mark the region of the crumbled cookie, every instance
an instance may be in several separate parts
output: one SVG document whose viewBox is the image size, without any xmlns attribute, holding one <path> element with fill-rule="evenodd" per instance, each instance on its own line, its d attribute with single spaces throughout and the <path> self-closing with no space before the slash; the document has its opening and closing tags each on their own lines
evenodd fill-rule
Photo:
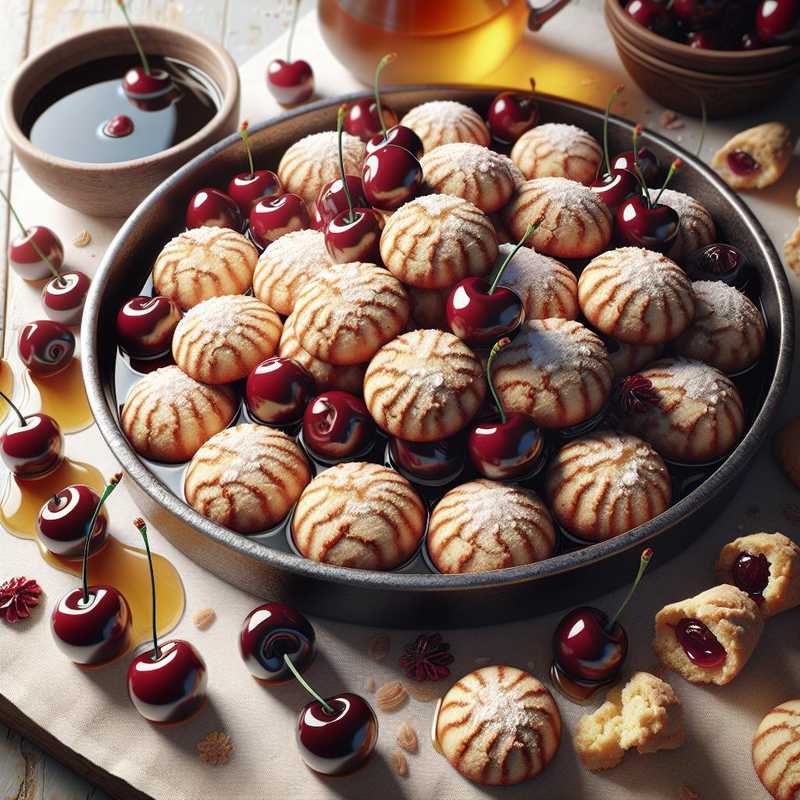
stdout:
<svg viewBox="0 0 800 800">
<path fill-rule="evenodd" d="M 213 731 L 208 734 L 196 744 L 200 759 L 204 763 L 213 766 L 221 766 L 227 764 L 230 759 L 233 750 L 233 746 L 230 737 L 226 734 L 220 731 Z"/>
<path fill-rule="evenodd" d="M 770 122 L 742 131 L 727 142 L 713 157 L 711 165 L 733 189 L 760 189 L 772 185 L 783 175 L 790 163 L 793 146 L 790 129 L 785 124 L 778 122 Z"/>
<path fill-rule="evenodd" d="M 88 246 L 92 240 L 92 236 L 88 230 L 83 229 L 77 233 L 73 239 L 73 244 L 75 247 L 82 248 Z"/>
<path fill-rule="evenodd" d="M 416 753 L 418 750 L 418 739 L 416 731 L 408 721 L 402 723 L 396 736 L 396 740 L 399 747 L 409 753 Z"/>
<path fill-rule="evenodd" d="M 775 436 L 773 444 L 774 456 L 788 479 L 798 488 L 800 488 L 800 417 L 796 417 L 784 426 Z"/>
<path fill-rule="evenodd" d="M 202 631 L 208 630 L 216 619 L 216 612 L 211 608 L 204 608 L 195 612 L 192 617 L 192 622 L 196 628 Z"/>
<path fill-rule="evenodd" d="M 380 710 L 389 713 L 396 711 L 404 705 L 408 698 L 408 693 L 403 684 L 399 681 L 390 681 L 378 688 L 375 695 L 377 705 Z"/>
<path fill-rule="evenodd" d="M 407 759 L 403 753 L 399 750 L 394 750 L 390 752 L 389 758 L 391 766 L 395 773 L 401 777 L 407 777 L 409 772 Z"/>
<path fill-rule="evenodd" d="M 421 702 L 431 702 L 440 698 L 445 691 L 437 682 L 424 682 L 422 683 L 411 681 L 404 685 L 408 693 L 414 700 Z"/>
<path fill-rule="evenodd" d="M 391 646 L 389 637 L 386 635 L 380 634 L 382 635 L 376 635 L 371 638 L 368 645 L 368 654 L 371 659 L 378 662 L 383 661 L 387 655 Z"/>
<path fill-rule="evenodd" d="M 376 683 L 374 677 L 369 676 L 365 683 L 366 690 L 371 693 L 375 692 L 376 687 Z"/>
<path fill-rule="evenodd" d="M 624 757 L 624 749 L 619 745 L 622 726 L 621 707 L 608 699 L 595 712 L 582 716 L 577 725 L 574 738 L 575 749 L 584 766 L 591 771 L 607 770 L 618 765 Z"/>
<path fill-rule="evenodd" d="M 793 232 L 785 242 L 783 250 L 784 254 L 784 261 L 787 267 L 797 273 L 800 273 L 800 219 L 797 226 Z"/>
</svg>

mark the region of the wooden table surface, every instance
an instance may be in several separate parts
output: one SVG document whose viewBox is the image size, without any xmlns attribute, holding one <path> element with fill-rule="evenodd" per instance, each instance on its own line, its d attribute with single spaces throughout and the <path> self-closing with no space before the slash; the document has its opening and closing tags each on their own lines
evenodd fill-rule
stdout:
<svg viewBox="0 0 800 800">
<path fill-rule="evenodd" d="M 223 43 L 237 62 L 241 63 L 283 33 L 290 20 L 293 0 L 132 0 L 126 0 L 133 20 L 151 20 L 185 26 Z M 0 86 L 5 87 L 16 66 L 30 54 L 80 30 L 108 22 L 121 22 L 122 18 L 115 0 L 3 0 L 4 23 L 3 46 L 0 50 Z M 0 724 L 0 800 L 106 800 L 107 796 L 4 726 Z M 0 145 L 0 185 L 14 201 L 14 172 L 20 168 L 14 162 L 8 142 L 4 139 Z M 0 212 L 0 236 L 3 254 L 7 251 L 10 216 L 4 207 Z M 303 0 L 301 14 L 311 10 L 315 0 Z M 4 288 L 7 260 L 0 275 L 0 292 Z"/>
</svg>

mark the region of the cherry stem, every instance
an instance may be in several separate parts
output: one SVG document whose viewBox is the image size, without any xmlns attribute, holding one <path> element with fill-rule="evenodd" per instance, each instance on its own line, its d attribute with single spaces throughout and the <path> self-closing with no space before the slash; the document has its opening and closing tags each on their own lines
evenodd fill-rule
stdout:
<svg viewBox="0 0 800 800">
<path fill-rule="evenodd" d="M 333 715 L 335 711 L 331 705 L 307 682 L 296 668 L 288 654 L 284 654 L 284 662 L 304 689 L 315 699 L 321 704 L 326 713 Z"/>
<path fill-rule="evenodd" d="M 340 175 L 348 205 L 349 211 L 347 223 L 351 224 L 355 221 L 352 199 L 345 173 L 343 157 L 343 145 L 342 147 L 344 119 L 346 112 L 346 105 L 341 105 L 338 110 L 337 115 L 338 158 L 339 163 Z"/>
<path fill-rule="evenodd" d="M 133 24 L 128 13 L 124 0 L 117 0 L 117 3 L 124 16 L 133 40 L 143 65 L 144 70 L 147 75 L 151 74 L 149 63 Z"/>
<path fill-rule="evenodd" d="M 254 163 L 249 141 L 249 124 L 246 120 L 241 123 L 239 130 L 239 134 L 243 142 L 246 152 L 249 164 L 250 171 L 249 176 L 250 178 L 254 177 Z"/>
<path fill-rule="evenodd" d="M 707 123 L 707 107 L 705 99 L 702 95 L 698 93 L 698 99 L 701 106 L 701 132 L 699 142 L 697 147 L 696 156 L 699 157 L 703 147 L 706 133 Z"/>
<path fill-rule="evenodd" d="M 610 632 L 613 630 L 614 626 L 634 594 L 653 556 L 654 550 L 648 547 L 642 552 L 638 571 L 635 579 L 624 600 L 614 615 L 605 626 L 605 631 Z"/>
<path fill-rule="evenodd" d="M 513 258 L 533 233 L 539 226 L 539 222 L 529 224 L 523 236 L 510 253 L 509 253 L 496 272 L 491 282 L 488 294 L 490 295 L 494 293 L 505 270 Z"/>
<path fill-rule="evenodd" d="M 286 61 L 291 64 L 291 53 L 298 15 L 299 12 L 300 0 L 294 0 L 293 7 L 292 18 L 287 42 Z"/>
<path fill-rule="evenodd" d="M 683 163 L 681 159 L 675 159 L 670 166 L 668 173 L 662 186 L 653 202 L 653 205 L 657 205 L 662 195 L 676 171 L 681 167 Z"/>
<path fill-rule="evenodd" d="M 499 412 L 501 423 L 508 421 L 502 404 L 494 386 L 492 376 L 492 369 L 494 360 L 499 351 L 508 345 L 511 341 L 509 337 L 503 337 L 493 345 L 488 357 L 486 369 L 488 387 Z"/>
<path fill-rule="evenodd" d="M 613 104 L 619 95 L 624 90 L 624 86 L 620 84 L 613 90 L 608 99 L 604 117 L 603 132 L 603 144 L 606 172 L 610 177 L 611 173 L 608 140 L 608 124 L 609 118 Z"/>
<path fill-rule="evenodd" d="M 84 546 L 82 560 L 82 569 L 83 603 L 89 604 L 88 565 L 93 529 L 101 509 L 109 496 L 122 479 L 122 473 L 116 473 L 105 488 L 95 507 L 84 534 Z"/>
<path fill-rule="evenodd" d="M 634 166 L 635 174 L 639 181 L 642 194 L 648 207 L 651 207 L 650 199 L 647 185 L 639 164 L 638 149 L 638 140 L 642 129 L 639 123 L 634 128 L 632 135 Z"/>
<path fill-rule="evenodd" d="M 376 67 L 374 79 L 374 95 L 378 118 L 384 140 L 387 135 L 387 131 L 384 120 L 380 96 L 380 90 L 379 83 L 381 73 L 386 66 L 396 60 L 398 53 L 388 53 L 381 58 Z"/>
<path fill-rule="evenodd" d="M 148 567 L 150 576 L 151 590 L 152 614 L 153 652 L 153 662 L 161 657 L 161 652 L 158 643 L 157 618 L 156 615 L 156 585 L 153 565 L 146 524 L 142 517 L 134 519 L 133 523 L 141 535 L 144 542 L 148 563 Z"/>
<path fill-rule="evenodd" d="M 23 415 L 19 409 L 11 400 L 6 394 L 0 391 L 0 397 L 2 397 L 19 418 L 20 424 L 24 428 L 26 425 L 26 419 Z"/>
</svg>

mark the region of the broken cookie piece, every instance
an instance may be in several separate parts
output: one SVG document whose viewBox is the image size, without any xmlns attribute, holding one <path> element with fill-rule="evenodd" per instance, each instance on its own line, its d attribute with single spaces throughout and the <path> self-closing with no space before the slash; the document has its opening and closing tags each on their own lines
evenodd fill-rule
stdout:
<svg viewBox="0 0 800 800">
<path fill-rule="evenodd" d="M 772 185 L 784 174 L 790 162 L 793 146 L 790 129 L 784 123 L 770 122 L 742 131 L 727 142 L 713 157 L 711 165 L 733 189 L 760 189 Z"/>
</svg>

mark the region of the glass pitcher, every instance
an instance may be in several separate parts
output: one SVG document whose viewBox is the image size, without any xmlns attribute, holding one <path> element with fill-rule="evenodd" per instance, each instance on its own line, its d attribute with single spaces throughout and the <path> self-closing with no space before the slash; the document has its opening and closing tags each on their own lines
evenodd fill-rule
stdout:
<svg viewBox="0 0 800 800">
<path fill-rule="evenodd" d="M 474 83 L 497 68 L 507 57 L 527 28 L 535 30 L 567 4 L 570 0 L 552 0 L 536 7 L 531 0 L 318 0 L 318 19 L 323 38 L 333 54 L 360 80 L 371 84 L 375 67 L 381 56 L 389 52 L 397 52 L 399 57 L 386 74 L 386 81 L 392 83 Z"/>
</svg>

